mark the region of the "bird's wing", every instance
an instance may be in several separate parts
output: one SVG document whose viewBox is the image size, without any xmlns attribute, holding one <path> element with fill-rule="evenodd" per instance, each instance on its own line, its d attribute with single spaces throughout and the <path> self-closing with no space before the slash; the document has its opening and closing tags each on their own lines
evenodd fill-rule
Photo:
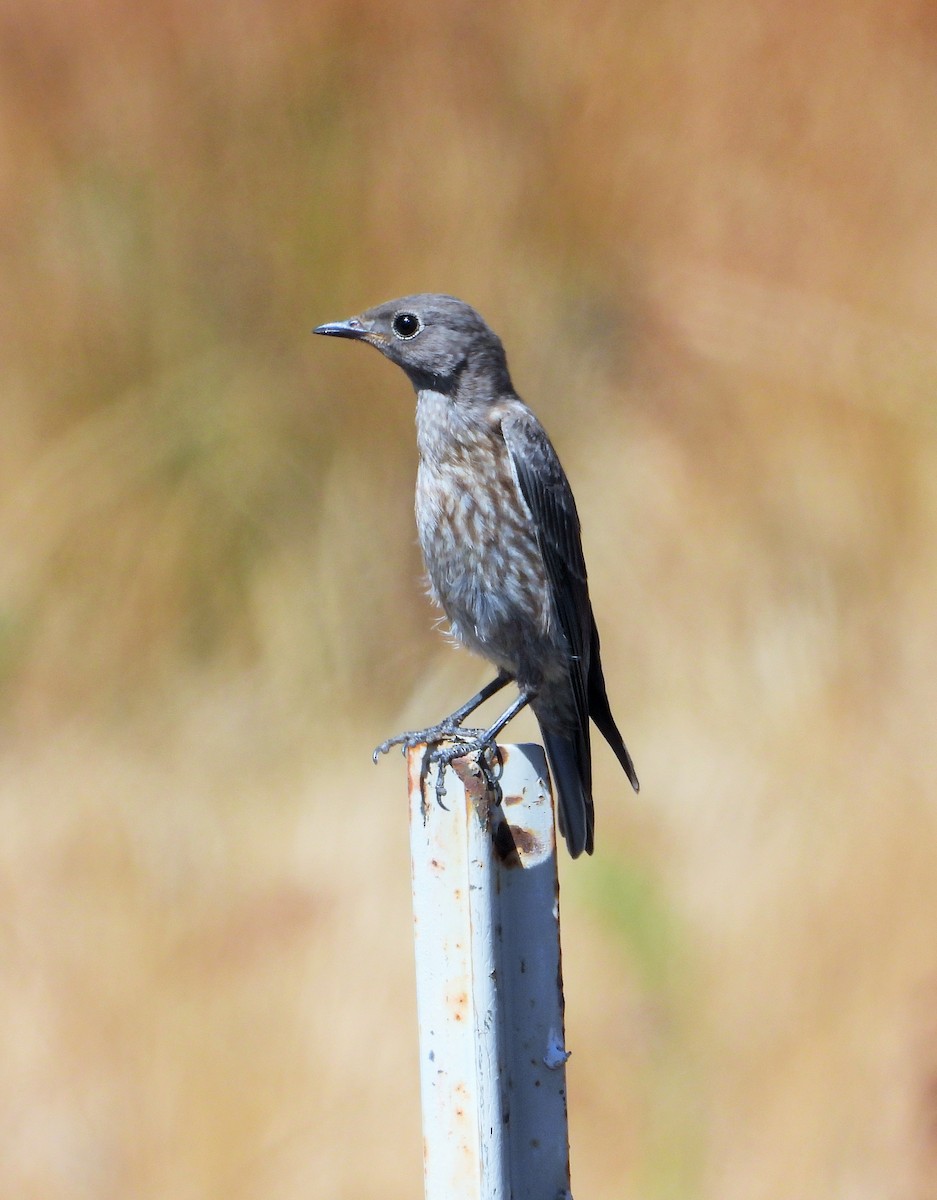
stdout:
<svg viewBox="0 0 937 1200">
<path fill-rule="evenodd" d="M 636 792 L 640 788 L 633 763 L 610 710 L 600 659 L 599 639 L 589 599 L 579 520 L 571 488 L 547 435 L 531 411 L 517 401 L 502 418 L 501 425 L 514 476 L 533 519 L 555 608 L 570 651 L 570 680 L 578 723 L 577 742 L 587 794 L 592 792 L 589 747 L 589 721 L 590 715 L 613 749 Z"/>
<path fill-rule="evenodd" d="M 532 517 L 556 612 L 570 651 L 570 678 L 579 725 L 588 734 L 588 684 L 592 638 L 592 620 L 578 515 L 570 486 L 549 438 L 532 412 L 517 401 L 502 417 L 501 428 L 515 479 Z"/>
</svg>

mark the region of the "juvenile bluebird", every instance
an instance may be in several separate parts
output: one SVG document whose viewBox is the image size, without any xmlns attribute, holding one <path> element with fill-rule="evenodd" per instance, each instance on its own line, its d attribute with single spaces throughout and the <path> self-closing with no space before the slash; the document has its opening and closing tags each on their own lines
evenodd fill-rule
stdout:
<svg viewBox="0 0 937 1200">
<path fill-rule="evenodd" d="M 639 786 L 634 765 L 610 710 L 600 658 L 599 638 L 589 596 L 578 514 L 570 485 L 544 428 L 513 388 L 502 343 L 473 307 L 448 295 L 419 294 L 384 303 L 348 320 L 320 325 L 314 332 L 367 342 L 404 370 L 417 393 L 416 422 L 419 457 L 415 509 L 420 544 L 434 599 L 446 613 L 456 638 L 499 668 L 494 680 L 438 724 L 389 739 L 375 750 L 374 759 L 394 746 L 428 745 L 427 761 L 437 763 L 437 796 L 442 796 L 444 770 L 455 758 L 492 749 L 499 732 L 528 704 L 538 720 L 556 785 L 560 829 L 574 858 L 594 848 L 590 717 L 613 749 L 635 791 Z M 488 729 L 465 729 L 464 718 L 511 681 L 519 695 Z"/>
</svg>

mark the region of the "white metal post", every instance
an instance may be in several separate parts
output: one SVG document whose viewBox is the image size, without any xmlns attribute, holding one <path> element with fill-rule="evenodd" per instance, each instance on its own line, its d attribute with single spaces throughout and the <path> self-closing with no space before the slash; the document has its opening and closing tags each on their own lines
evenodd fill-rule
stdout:
<svg viewBox="0 0 937 1200">
<path fill-rule="evenodd" d="M 491 792 L 471 759 L 461 760 L 446 775 L 446 809 L 437 804 L 432 777 L 421 783 L 423 746 L 409 752 L 411 846 L 424 1143 L 425 1200 L 547 1200 L 570 1195 L 558 895 L 553 807 L 545 758 L 541 746 L 501 746 L 497 791 Z"/>
</svg>

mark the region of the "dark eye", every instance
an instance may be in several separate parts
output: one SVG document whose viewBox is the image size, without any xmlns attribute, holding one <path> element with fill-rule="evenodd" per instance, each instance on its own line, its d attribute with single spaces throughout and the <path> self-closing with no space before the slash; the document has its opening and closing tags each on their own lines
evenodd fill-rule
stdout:
<svg viewBox="0 0 937 1200">
<path fill-rule="evenodd" d="M 399 337 L 403 339 L 409 339 L 415 336 L 422 328 L 419 318 L 415 313 L 409 312 L 401 312 L 396 314 L 393 320 L 392 325 L 393 332 Z"/>
</svg>

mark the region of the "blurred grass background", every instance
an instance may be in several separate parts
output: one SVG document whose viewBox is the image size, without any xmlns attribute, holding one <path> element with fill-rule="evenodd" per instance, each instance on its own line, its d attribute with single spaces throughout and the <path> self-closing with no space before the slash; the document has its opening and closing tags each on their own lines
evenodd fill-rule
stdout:
<svg viewBox="0 0 937 1200">
<path fill-rule="evenodd" d="M 937 205 L 937 19 L 932 5 L 911 2 L 578 4 L 334 3 L 33 1 L 0 5 L 0 339 L 4 396 L 0 464 L 0 1194 L 19 1197 L 414 1197 L 422 1186 L 402 762 L 369 763 L 379 738 L 450 709 L 486 677 L 485 668 L 432 634 L 412 525 L 413 399 L 405 379 L 375 354 L 310 338 L 310 327 L 411 290 L 450 290 L 476 305 L 505 339 L 516 384 L 548 425 L 577 490 L 612 699 L 643 781 L 635 800 L 606 750 L 597 750 L 598 856 L 562 869 L 573 1164 L 577 1196 L 611 1198 L 937 1197 L 937 792 L 932 761 L 937 700 Z"/>
</svg>

